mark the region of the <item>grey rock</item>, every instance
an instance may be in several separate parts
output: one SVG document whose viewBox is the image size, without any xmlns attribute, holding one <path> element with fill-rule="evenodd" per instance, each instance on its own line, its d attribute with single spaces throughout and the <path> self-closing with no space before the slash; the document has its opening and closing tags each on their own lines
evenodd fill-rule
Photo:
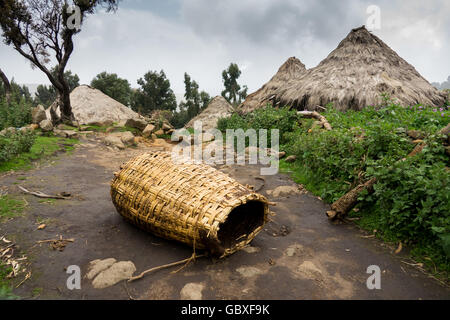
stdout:
<svg viewBox="0 0 450 320">
<path fill-rule="evenodd" d="M 53 125 L 51 121 L 47 119 L 46 120 L 42 120 L 39 124 L 39 125 L 42 130 L 42 131 L 47 132 L 52 131 L 53 129 Z"/>
<path fill-rule="evenodd" d="M 38 106 L 32 109 L 32 123 L 34 124 L 38 124 L 42 121 L 47 119 L 45 109 L 42 105 L 38 105 Z"/>
</svg>

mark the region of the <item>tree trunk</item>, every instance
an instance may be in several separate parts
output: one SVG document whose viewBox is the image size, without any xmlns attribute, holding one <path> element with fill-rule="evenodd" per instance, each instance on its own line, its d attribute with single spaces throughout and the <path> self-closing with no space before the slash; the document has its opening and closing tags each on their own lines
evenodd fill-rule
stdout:
<svg viewBox="0 0 450 320">
<path fill-rule="evenodd" d="M 65 124 L 72 125 L 75 120 L 74 116 L 72 112 L 70 97 L 70 91 L 68 87 L 66 87 L 61 93 L 60 91 L 59 99 L 59 103 L 61 118 L 61 122 Z"/>
<path fill-rule="evenodd" d="M 0 70 L 0 77 L 2 80 L 4 85 L 5 91 L 6 100 L 8 104 L 10 103 L 11 95 L 11 86 L 9 81 L 7 77 L 1 69 Z"/>
</svg>

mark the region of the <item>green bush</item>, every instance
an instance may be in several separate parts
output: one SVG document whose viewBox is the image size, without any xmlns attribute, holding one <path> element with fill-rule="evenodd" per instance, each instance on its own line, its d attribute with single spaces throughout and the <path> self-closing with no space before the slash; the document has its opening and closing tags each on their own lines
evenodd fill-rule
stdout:
<svg viewBox="0 0 450 320">
<path fill-rule="evenodd" d="M 26 125 L 31 123 L 31 111 L 32 107 L 30 103 L 25 100 L 25 98 L 11 99 L 10 104 L 7 104 L 5 98 L 0 98 L 0 130 L 9 127 L 13 127 L 18 128 Z"/>
<path fill-rule="evenodd" d="M 253 112 L 246 115 L 240 115 L 235 113 L 228 118 L 222 118 L 218 120 L 218 129 L 224 132 L 228 129 L 242 129 L 245 131 L 249 129 L 253 129 L 257 132 L 261 129 L 271 130 L 274 129 L 278 129 L 280 134 L 280 145 L 286 142 L 286 133 L 293 131 L 297 125 L 298 117 L 295 110 L 291 110 L 287 107 L 277 109 L 268 105 L 264 108 L 258 109 Z"/>
<path fill-rule="evenodd" d="M 333 202 L 358 184 L 376 176 L 377 180 L 372 194 L 364 193 L 359 197 L 361 210 L 351 215 L 361 217 L 362 223 L 372 230 L 377 229 L 386 239 L 406 242 L 421 248 L 427 248 L 423 254 L 435 253 L 434 260 L 449 270 L 450 224 L 450 183 L 449 160 L 442 143 L 442 138 L 435 133 L 449 123 L 450 113 L 449 108 L 426 108 L 419 105 L 407 108 L 390 104 L 379 110 L 369 107 L 362 111 L 339 112 L 331 108 L 324 114 L 334 129 L 330 131 L 311 129 L 312 120 L 302 120 L 299 128 L 287 136 L 288 142 L 285 146 L 288 152 L 297 156 L 296 168 L 300 168 L 306 172 L 300 176 L 306 185 L 311 185 L 322 198 L 329 203 Z M 419 130 L 423 136 L 427 147 L 415 157 L 407 157 L 414 147 L 406 133 L 410 130 Z"/>
<path fill-rule="evenodd" d="M 16 131 L 18 132 L 8 132 L 3 135 L 0 135 L 0 164 L 7 161 L 22 153 L 27 152 L 31 149 L 35 140 L 35 134 L 29 131 L 23 132 Z"/>
</svg>

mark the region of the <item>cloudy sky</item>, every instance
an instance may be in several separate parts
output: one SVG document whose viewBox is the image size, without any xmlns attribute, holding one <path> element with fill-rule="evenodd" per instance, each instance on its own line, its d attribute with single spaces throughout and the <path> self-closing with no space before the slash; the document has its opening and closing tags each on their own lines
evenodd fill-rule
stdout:
<svg viewBox="0 0 450 320">
<path fill-rule="evenodd" d="M 371 4 L 380 7 L 381 29 L 373 32 L 410 63 L 430 82 L 443 82 L 450 74 L 450 0 L 372 1 L 348 0 L 335 1 L 297 0 L 123 0 L 116 13 L 98 13 L 89 17 L 76 37 L 75 50 L 67 67 L 79 75 L 82 83 L 89 83 L 94 76 L 102 71 L 113 72 L 128 80 L 133 87 L 137 87 L 136 80 L 149 70 L 165 70 L 175 93 L 184 93 L 183 76 L 185 71 L 200 84 L 200 88 L 216 96 L 222 89 L 221 72 L 232 62 L 237 62 L 243 71 L 239 82 L 248 86 L 251 93 L 271 78 L 283 62 L 290 56 L 296 56 L 309 68 L 315 66 L 331 52 L 352 28 L 366 24 L 369 17 L 367 9 Z M 5 73 L 19 83 L 50 83 L 40 70 L 32 70 L 29 63 L 11 48 L 0 43 L 0 64 Z"/>
</svg>

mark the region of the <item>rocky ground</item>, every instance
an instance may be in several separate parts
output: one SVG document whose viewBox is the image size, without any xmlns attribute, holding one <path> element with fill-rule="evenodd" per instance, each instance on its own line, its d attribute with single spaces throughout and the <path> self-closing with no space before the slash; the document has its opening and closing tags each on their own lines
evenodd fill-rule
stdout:
<svg viewBox="0 0 450 320">
<path fill-rule="evenodd" d="M 31 277 L 14 290 L 15 294 L 25 299 L 450 299 L 450 289 L 416 268 L 404 253 L 394 254 L 394 249 L 370 237 L 351 224 L 331 224 L 325 216 L 328 206 L 295 184 L 284 174 L 264 177 L 265 183 L 261 181 L 259 166 L 221 166 L 217 168 L 244 184 L 252 185 L 277 205 L 271 208 L 275 214 L 265 228 L 247 248 L 221 260 L 202 258 L 175 273 L 177 267 L 152 273 L 132 283 L 120 280 L 139 273 L 147 269 L 191 257 L 192 249 L 182 244 L 157 238 L 136 228 L 123 220 L 117 213 L 111 201 L 109 183 L 122 162 L 142 152 L 169 148 L 167 143 L 140 144 L 136 147 L 122 150 L 105 145 L 102 138 L 84 138 L 73 153 L 59 156 L 54 162 L 30 171 L 12 173 L 0 177 L 0 186 L 10 194 L 22 197 L 29 203 L 24 215 L 0 224 L 0 237 L 4 235 L 16 244 L 18 250 L 28 258 L 27 271 L 18 275 L 17 285 L 28 272 Z M 369 290 L 366 285 L 367 267 L 375 264 L 381 268 L 381 290 Z M 63 192 L 72 194 L 69 199 L 46 201 L 21 192 L 19 185 L 29 190 L 55 194 Z M 81 289 L 69 290 L 67 286 L 68 266 L 80 266 L 82 275 Z M 50 239 L 70 240 L 40 243 Z"/>
</svg>

